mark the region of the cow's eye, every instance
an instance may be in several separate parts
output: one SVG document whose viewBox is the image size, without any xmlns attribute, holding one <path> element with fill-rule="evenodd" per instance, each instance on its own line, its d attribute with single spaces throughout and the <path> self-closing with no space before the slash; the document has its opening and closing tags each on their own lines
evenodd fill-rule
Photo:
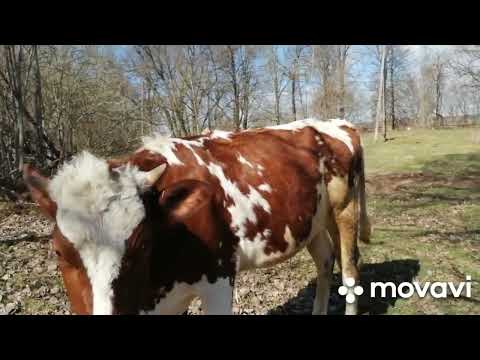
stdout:
<svg viewBox="0 0 480 360">
<path fill-rule="evenodd" d="M 55 255 L 56 253 L 57 257 L 61 257 L 61 255 L 60 251 L 56 250 L 55 251 Z"/>
</svg>

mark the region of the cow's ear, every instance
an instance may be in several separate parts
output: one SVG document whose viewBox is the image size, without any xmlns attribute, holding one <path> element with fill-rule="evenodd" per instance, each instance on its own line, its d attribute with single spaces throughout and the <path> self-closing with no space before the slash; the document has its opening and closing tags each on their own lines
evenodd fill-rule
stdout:
<svg viewBox="0 0 480 360">
<path fill-rule="evenodd" d="M 40 173 L 31 166 L 27 164 L 23 169 L 23 177 L 24 181 L 30 192 L 32 199 L 38 204 L 40 209 L 43 214 L 52 220 L 54 220 L 56 215 L 57 207 L 56 203 L 52 200 L 48 192 L 49 179 L 40 174 Z"/>
<path fill-rule="evenodd" d="M 159 203 L 161 207 L 168 215 L 171 221 L 172 220 L 180 222 L 189 218 L 198 212 L 204 210 L 212 198 L 213 194 L 210 185 L 204 182 L 195 180 L 185 180 L 165 188 L 160 192 Z"/>
</svg>

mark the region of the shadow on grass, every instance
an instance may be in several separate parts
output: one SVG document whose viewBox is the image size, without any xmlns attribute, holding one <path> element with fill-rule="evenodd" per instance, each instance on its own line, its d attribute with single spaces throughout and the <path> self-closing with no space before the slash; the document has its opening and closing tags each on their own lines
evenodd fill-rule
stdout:
<svg viewBox="0 0 480 360">
<path fill-rule="evenodd" d="M 405 207 L 422 207 L 437 203 L 458 203 L 466 200 L 475 201 L 480 198 L 480 150 L 478 153 L 456 154 L 449 154 L 431 161 L 424 164 L 419 173 L 407 174 L 400 174 L 389 179 L 390 185 L 410 179 L 412 181 L 404 185 L 401 184 L 392 191 L 381 196 L 388 195 L 390 199 L 406 201 Z"/>
<path fill-rule="evenodd" d="M 469 230 L 449 231 L 443 231 L 427 229 L 420 230 L 404 229 L 382 228 L 377 228 L 374 230 L 379 231 L 395 233 L 404 233 L 411 237 L 416 238 L 428 236 L 432 235 L 444 240 L 448 240 L 452 242 L 459 242 L 464 239 L 469 240 L 475 239 L 476 237 L 480 235 L 480 228 L 476 229 Z M 369 245 L 368 247 L 385 244 L 382 240 Z"/>
<path fill-rule="evenodd" d="M 388 309 L 395 306 L 397 299 L 392 297 L 388 290 L 385 298 L 381 298 L 378 293 L 376 298 L 370 298 L 370 282 L 392 282 L 397 286 L 403 282 L 411 282 L 420 270 L 420 265 L 418 260 L 412 259 L 405 259 L 403 260 L 394 260 L 382 263 L 363 265 L 361 269 L 361 285 L 364 289 L 364 293 L 359 300 L 359 314 L 366 314 L 377 315 L 387 313 Z M 300 290 L 296 296 L 285 303 L 269 311 L 267 315 L 310 315 L 312 311 L 316 285 L 315 279 L 312 279 L 306 287 Z M 341 285 L 341 274 L 335 273 L 333 278 L 329 303 L 329 315 L 343 315 L 345 310 L 345 299 L 338 294 L 338 289 Z"/>
<path fill-rule="evenodd" d="M 395 189 L 389 192 L 372 195 L 372 198 L 382 201 L 378 207 L 379 213 L 386 217 L 393 217 L 405 214 L 422 219 L 427 223 L 435 225 L 432 219 L 445 220 L 445 224 L 448 224 L 450 207 L 467 203 L 476 204 L 480 201 L 480 150 L 478 153 L 458 154 L 449 154 L 424 164 L 421 173 L 392 176 L 388 181 L 389 188 Z M 458 222 L 463 221 L 465 226 L 458 225 L 442 231 L 432 228 L 421 229 L 412 236 L 419 237 L 433 235 L 456 243 L 464 239 L 477 238 L 480 232 L 478 224 L 467 219 L 461 214 L 451 214 Z M 391 232 L 402 231 L 397 229 L 384 229 Z M 396 183 L 400 186 L 391 186 Z M 403 185 L 406 180 L 411 180 Z"/>
<path fill-rule="evenodd" d="M 428 173 L 438 174 L 444 176 L 466 177 L 471 176 L 476 176 L 480 175 L 480 150 L 478 153 L 456 154 L 448 154 L 439 159 L 427 163 L 423 166 L 422 171 Z"/>
<path fill-rule="evenodd" d="M 400 193 L 394 197 L 401 200 L 413 202 L 409 204 L 415 207 L 425 207 L 440 203 L 461 203 L 465 201 L 474 201 L 480 198 L 480 192 L 474 188 L 455 188 L 444 185 L 435 185 L 434 188 L 441 190 L 447 191 L 454 194 L 450 195 L 440 193 L 434 194 L 421 191 L 407 191 L 400 189 Z M 415 199 L 421 199 L 420 203 Z"/>
</svg>

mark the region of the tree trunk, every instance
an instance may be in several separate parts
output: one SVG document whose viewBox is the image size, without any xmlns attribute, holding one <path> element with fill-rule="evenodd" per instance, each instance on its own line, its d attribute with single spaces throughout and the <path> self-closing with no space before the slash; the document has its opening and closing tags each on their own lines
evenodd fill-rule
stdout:
<svg viewBox="0 0 480 360">
<path fill-rule="evenodd" d="M 300 104 L 300 109 L 302 112 L 302 118 L 304 118 L 305 120 L 306 117 L 305 113 L 306 113 L 304 104 L 305 106 L 304 97 L 303 99 L 304 93 L 303 95 L 301 83 L 300 81 L 297 85 L 299 102 Z"/>
<path fill-rule="evenodd" d="M 275 120 L 277 125 L 279 125 L 281 121 L 280 116 L 280 86 L 278 76 L 278 68 L 277 55 L 275 54 L 274 53 L 274 57 L 273 62 L 274 60 L 273 73 L 274 91 L 274 95 L 275 105 L 274 103 L 275 111 Z"/>
<path fill-rule="evenodd" d="M 35 115 L 37 135 L 37 142 L 38 157 L 41 163 L 44 164 L 45 156 L 43 142 L 44 123 L 43 116 L 43 101 L 42 90 L 41 75 L 39 63 L 38 52 L 38 46 L 34 44 L 33 50 L 35 61 L 36 70 L 35 73 L 36 86 L 35 95 Z"/>
<path fill-rule="evenodd" d="M 440 105 L 441 107 L 441 92 L 442 70 L 441 65 L 438 65 L 436 71 L 437 71 L 435 85 L 435 90 L 436 94 L 435 99 L 435 115 L 437 126 L 443 125 L 441 123 Z"/>
<path fill-rule="evenodd" d="M 292 108 L 293 120 L 295 121 L 297 120 L 296 113 L 296 104 L 295 99 L 296 95 L 295 90 L 296 92 L 296 78 L 295 73 L 292 77 Z"/>
<path fill-rule="evenodd" d="M 145 119 L 144 115 L 144 111 L 145 87 L 145 82 L 146 81 L 142 80 L 141 88 L 141 92 L 140 115 L 140 126 L 141 128 L 140 131 L 142 137 L 144 134 L 144 123 Z"/>
<path fill-rule="evenodd" d="M 375 126 L 374 141 L 377 141 L 380 123 L 384 120 L 385 114 L 384 100 L 385 78 L 385 66 L 386 50 L 386 46 L 383 46 L 382 50 L 381 65 L 379 74 L 378 95 L 377 101 L 376 118 Z"/>
<path fill-rule="evenodd" d="M 275 98 L 275 120 L 277 125 L 280 125 L 281 121 L 280 108 L 280 100 L 278 95 L 276 93 Z"/>
<path fill-rule="evenodd" d="M 394 77 L 394 67 L 393 60 L 394 62 L 393 46 L 390 51 L 391 56 L 390 61 L 390 82 L 391 102 L 391 122 L 392 130 L 396 130 L 395 106 L 395 98 Z"/>
<path fill-rule="evenodd" d="M 383 71 L 383 105 L 382 103 L 383 110 L 382 117 L 383 115 L 384 124 L 383 128 L 384 132 L 383 135 L 385 143 L 387 140 L 387 126 L 386 105 L 386 98 L 385 93 L 386 95 L 387 73 L 387 69 L 384 62 Z M 386 54 L 387 50 L 385 50 Z"/>
<path fill-rule="evenodd" d="M 248 122 L 249 110 L 248 105 L 249 107 L 248 101 L 249 103 L 249 99 L 248 95 L 244 95 L 244 105 L 242 113 L 243 113 L 242 126 L 243 129 L 247 129 L 248 127 Z"/>
<path fill-rule="evenodd" d="M 23 170 L 24 160 L 24 127 L 23 104 L 23 88 L 22 84 L 23 80 L 22 78 L 23 56 L 23 49 L 21 45 L 19 47 L 18 61 L 16 61 L 15 71 L 16 75 L 17 83 L 17 90 L 18 94 L 17 103 L 18 107 L 17 112 L 17 127 L 18 131 L 17 154 L 17 160 L 19 172 Z"/>
<path fill-rule="evenodd" d="M 341 57 L 338 71 L 339 81 L 339 102 L 338 115 L 342 120 L 345 116 L 345 63 L 346 59 L 342 56 Z"/>
<path fill-rule="evenodd" d="M 236 131 L 239 131 L 241 126 L 240 121 L 240 109 L 239 90 L 237 81 L 236 70 L 235 53 L 231 46 L 228 46 L 229 53 L 230 57 L 230 65 L 231 79 L 234 96 L 234 105 L 233 120 Z"/>
</svg>

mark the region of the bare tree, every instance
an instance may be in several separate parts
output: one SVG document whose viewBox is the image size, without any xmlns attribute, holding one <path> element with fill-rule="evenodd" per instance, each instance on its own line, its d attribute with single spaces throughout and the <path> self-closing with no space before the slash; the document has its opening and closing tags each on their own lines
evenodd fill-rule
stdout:
<svg viewBox="0 0 480 360">
<path fill-rule="evenodd" d="M 132 55 L 130 61 L 130 65 L 134 70 L 135 75 L 143 79 L 147 85 L 150 105 L 150 123 L 153 122 L 154 112 L 160 121 L 158 125 L 165 123 L 174 136 L 184 136 L 198 133 L 207 126 L 211 126 L 222 113 L 221 102 L 224 98 L 225 90 L 225 84 L 219 73 L 223 67 L 220 51 L 209 46 L 189 45 L 191 46 L 136 46 L 136 56 Z M 235 78 L 235 86 L 238 85 Z M 239 110 L 239 103 L 236 109 Z"/>
<path fill-rule="evenodd" d="M 387 46 L 383 45 L 381 52 L 381 62 L 379 75 L 378 88 L 377 108 L 376 115 L 374 141 L 377 141 L 379 128 L 381 122 L 383 122 L 384 130 L 384 138 L 386 141 L 386 127 L 385 98 L 386 76 L 386 66 L 385 66 L 387 50 Z"/>
<path fill-rule="evenodd" d="M 232 120 L 234 130 L 247 129 L 249 121 L 250 108 L 254 95 L 256 84 L 254 64 L 254 59 L 256 55 L 256 51 L 255 47 L 243 46 L 236 46 L 228 45 L 223 52 L 223 63 L 224 61 L 223 71 L 227 79 L 229 89 L 228 93 L 232 99 Z"/>
<path fill-rule="evenodd" d="M 442 125 L 443 121 L 442 109 L 443 93 L 445 85 L 446 68 L 446 61 L 441 54 L 437 54 L 425 53 L 421 67 L 421 75 L 420 79 L 422 92 L 421 95 L 421 106 L 420 110 L 423 126 L 433 127 L 436 125 Z"/>
<path fill-rule="evenodd" d="M 434 85 L 435 89 L 435 115 L 437 123 L 438 124 L 444 125 L 443 122 L 444 117 L 441 113 L 442 104 L 443 96 L 443 92 L 445 80 L 445 62 L 441 59 L 440 55 L 437 55 L 433 64 L 433 73 L 432 71 Z"/>
<path fill-rule="evenodd" d="M 338 117 L 344 118 L 346 115 L 347 99 L 351 94 L 347 89 L 347 83 L 348 63 L 351 45 L 324 45 L 315 47 L 315 63 L 320 83 L 320 88 L 317 94 L 315 105 L 316 111 L 320 116 L 325 118 Z"/>
<path fill-rule="evenodd" d="M 307 47 L 302 45 L 297 45 L 292 47 L 288 48 L 286 56 L 287 58 L 287 63 L 285 66 L 285 71 L 287 74 L 290 82 L 291 88 L 291 109 L 293 120 L 297 120 L 297 97 L 301 91 L 301 82 L 302 74 Z"/>
<path fill-rule="evenodd" d="M 454 70 L 456 75 L 465 80 L 465 84 L 472 88 L 477 90 L 480 89 L 480 45 L 466 45 L 462 46 L 457 46 L 455 53 L 455 59 L 450 61 L 450 65 Z"/>
<path fill-rule="evenodd" d="M 281 111 L 280 109 L 282 96 L 288 84 L 287 78 L 286 74 L 284 70 L 284 65 L 280 62 L 279 55 L 279 50 L 278 46 L 270 46 L 267 51 L 267 71 L 269 75 L 273 92 L 274 100 L 274 117 L 276 124 L 281 124 Z"/>
<path fill-rule="evenodd" d="M 386 101 L 388 105 L 386 109 L 387 118 L 390 122 L 392 130 L 395 130 L 397 126 L 397 116 L 402 116 L 402 111 L 404 114 L 404 109 L 401 107 L 405 106 L 406 100 L 404 96 L 407 86 L 406 81 L 408 81 L 410 74 L 409 62 L 410 52 L 408 47 L 397 45 L 389 45 L 387 54 L 386 63 L 388 74 L 387 78 L 388 86 L 385 93 Z"/>
<path fill-rule="evenodd" d="M 338 63 L 337 67 L 339 90 L 339 94 L 338 107 L 337 112 L 340 118 L 345 118 L 345 98 L 346 94 L 345 87 L 346 67 L 348 54 L 350 49 L 350 45 L 337 45 L 337 59 Z"/>
</svg>

